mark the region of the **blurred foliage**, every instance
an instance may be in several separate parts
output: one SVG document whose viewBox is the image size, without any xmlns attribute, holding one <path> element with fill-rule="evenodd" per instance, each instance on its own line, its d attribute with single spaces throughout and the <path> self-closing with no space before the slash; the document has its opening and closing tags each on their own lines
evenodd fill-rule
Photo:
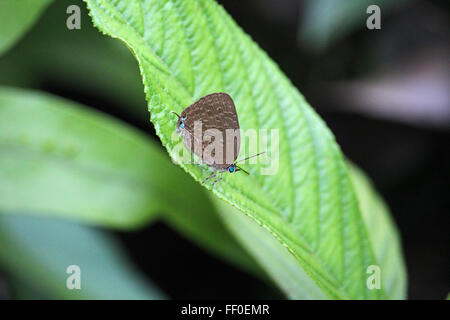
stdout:
<svg viewBox="0 0 450 320">
<path fill-rule="evenodd" d="M 24 212 L 31 211 L 38 214 L 52 214 L 106 226 L 113 226 L 123 228 L 135 227 L 148 222 L 157 212 L 175 211 L 179 214 L 183 213 L 186 205 L 195 210 L 212 210 L 206 201 L 193 201 L 202 198 L 202 192 L 197 188 L 192 188 L 193 183 L 171 164 L 156 145 L 152 145 L 145 136 L 132 128 L 111 119 L 106 115 L 86 110 L 76 104 L 41 93 L 32 93 L 19 89 L 0 88 L 0 143 L 2 155 L 0 162 L 0 210 L 11 212 Z M 176 197 L 180 201 L 172 201 Z"/>
<path fill-rule="evenodd" d="M 404 298 L 405 274 L 396 230 L 372 188 L 365 180 L 359 184 L 366 195 L 354 194 L 344 160 L 328 130 L 309 106 L 261 50 L 248 39 L 221 8 L 209 1 L 189 2 L 172 1 L 144 2 L 144 18 L 149 20 L 145 27 L 138 22 L 136 7 L 118 7 L 108 1 L 86 1 L 100 29 L 124 40 L 138 59 L 154 124 L 159 135 L 173 157 L 169 138 L 176 124 L 169 110 L 178 111 L 207 92 L 224 91 L 231 93 L 237 104 L 241 127 L 282 128 L 282 155 L 280 173 L 276 176 L 227 177 L 213 192 L 244 211 L 248 216 L 217 199 L 209 200 L 202 188 L 169 161 L 162 150 L 139 132 L 102 114 L 90 111 L 77 104 L 44 94 L 9 88 L 0 89 L 0 146 L 5 157 L 0 158 L 0 211 L 7 214 L 0 216 L 0 261 L 13 280 L 12 285 L 22 297 L 43 293 L 44 287 L 48 297 L 65 298 L 133 298 L 161 298 L 159 291 L 132 270 L 129 262 L 114 256 L 120 247 L 105 235 L 93 229 L 50 219 L 27 217 L 21 215 L 50 216 L 109 227 L 122 228 L 140 227 L 156 219 L 161 219 L 198 244 L 232 263 L 265 279 L 267 273 L 289 298 L 311 298 L 376 297 L 365 291 L 365 264 L 377 262 L 392 276 L 383 286 L 386 294 L 378 297 Z M 47 12 L 37 28 L 0 59 L 0 84 L 39 88 L 49 79 L 75 91 L 87 91 L 111 101 L 139 123 L 148 118 L 135 60 L 120 42 L 104 37 L 87 23 L 88 17 L 83 7 L 82 30 L 68 32 L 61 9 L 67 7 L 68 1 L 57 1 Z M 91 291 L 77 294 L 60 287 L 68 275 L 52 276 L 70 265 L 69 256 L 86 263 L 82 268 L 101 278 Z M 94 256 L 104 257 L 120 267 L 107 269 Z M 204 169 L 188 167 L 188 171 L 198 180 L 206 173 Z M 323 243 L 314 243 L 312 231 L 322 227 Z M 368 221 L 379 223 L 383 227 L 365 230 Z M 102 12 L 99 2 L 114 13 L 112 17 Z M 70 242 L 73 236 L 86 238 L 82 243 Z M 39 266 L 34 273 L 22 268 L 32 268 L 34 264 Z M 15 249 L 19 253 L 14 260 L 9 257 Z M 338 223 L 339 219 L 346 219 L 346 227 Z M 46 259 L 40 262 L 36 258 L 43 254 Z M 97 281 L 88 274 L 88 283 Z M 123 277 L 123 282 L 114 281 L 115 277 Z M 290 197 L 299 201 L 290 204 Z M 58 239 L 67 233 L 67 239 Z"/>
<path fill-rule="evenodd" d="M 165 295 L 142 275 L 136 271 L 131 261 L 127 259 L 122 247 L 114 238 L 101 231 L 72 223 L 41 217 L 29 217 L 25 215 L 11 214 L 0 214 L 0 263 L 7 273 L 12 275 L 12 281 L 13 297 L 20 298 L 73 299 L 164 299 Z M 66 285 L 66 279 L 70 276 L 65 271 L 69 265 L 78 265 L 81 270 L 81 290 L 67 290 Z"/>
<path fill-rule="evenodd" d="M 212 1 L 143 1 L 140 6 L 126 6 L 123 1 L 113 3 L 105 0 L 86 0 L 95 25 L 103 32 L 126 43 L 139 61 L 152 119 L 157 133 L 173 158 L 199 182 L 207 173 L 204 169 L 184 163 L 175 151 L 178 141 L 172 141 L 172 135 L 176 120 L 170 114 L 171 109 L 180 112 L 186 106 L 207 93 L 225 91 L 234 98 L 242 129 L 257 128 L 277 129 L 280 133 L 280 170 L 276 175 L 228 176 L 216 187 L 207 186 L 214 194 L 237 207 L 276 237 L 297 258 L 298 268 L 303 268 L 329 298 L 379 298 L 394 297 L 397 291 L 384 285 L 384 290 L 372 291 L 366 287 L 365 267 L 377 263 L 343 157 L 332 135 L 317 115 L 268 57 L 241 31 L 224 11 Z M 274 155 L 269 144 L 267 150 L 270 157 Z"/>
<path fill-rule="evenodd" d="M 52 0 L 23 0 L 19 1 L 0 1 L 0 54 L 6 51 L 18 41 L 21 37 L 39 17 L 42 11 L 49 5 Z"/>
<path fill-rule="evenodd" d="M 221 201 L 214 200 L 223 220 L 248 251 L 264 268 L 290 299 L 322 299 L 326 298 L 320 290 L 303 270 L 296 267 L 295 259 L 283 245 L 269 232 L 244 215 L 240 214 L 239 211 Z M 373 190 L 373 186 L 363 172 L 353 164 L 349 163 L 351 177 L 356 190 L 359 202 L 374 248 L 375 253 L 383 271 L 383 281 L 394 299 L 400 299 L 406 296 L 406 271 L 397 231 L 384 202 Z"/>
</svg>

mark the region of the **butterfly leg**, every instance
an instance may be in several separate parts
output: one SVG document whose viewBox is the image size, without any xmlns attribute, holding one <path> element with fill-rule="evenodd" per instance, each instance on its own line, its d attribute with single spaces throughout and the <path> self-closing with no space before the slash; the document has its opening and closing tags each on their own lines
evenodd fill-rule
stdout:
<svg viewBox="0 0 450 320">
<path fill-rule="evenodd" d="M 194 160 L 190 163 L 196 166 L 201 166 L 205 164 L 203 162 L 199 162 L 196 160 Z"/>
<path fill-rule="evenodd" d="M 220 176 L 215 180 L 214 181 L 212 184 L 212 186 L 216 185 L 214 184 L 222 180 L 223 178 L 223 171 L 221 171 L 220 174 Z"/>
<path fill-rule="evenodd" d="M 216 176 L 216 174 L 217 170 L 214 170 L 214 173 L 211 175 L 205 178 L 202 182 L 202 184 L 206 182 L 208 180 Z"/>
</svg>

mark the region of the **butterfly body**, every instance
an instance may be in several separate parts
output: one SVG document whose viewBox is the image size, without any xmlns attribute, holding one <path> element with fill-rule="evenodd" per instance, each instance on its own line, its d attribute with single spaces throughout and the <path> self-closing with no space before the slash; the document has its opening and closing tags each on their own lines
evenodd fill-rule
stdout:
<svg viewBox="0 0 450 320">
<path fill-rule="evenodd" d="M 229 167 L 233 165 L 239 153 L 240 143 L 239 123 L 234 103 L 231 97 L 225 93 L 214 93 L 205 96 L 189 106 L 185 108 L 179 117 L 177 125 L 178 132 L 183 136 L 183 140 L 187 148 L 201 158 L 204 163 L 213 168 L 220 171 L 229 171 Z M 217 147 L 209 153 L 204 151 L 212 142 L 216 142 Z M 211 137 L 207 132 L 216 129 L 216 133 L 220 133 L 220 136 Z M 235 139 L 231 143 L 227 144 L 227 139 Z M 199 126 L 196 132 L 195 128 L 196 121 Z"/>
<path fill-rule="evenodd" d="M 233 173 L 237 171 L 242 171 L 248 174 L 249 173 L 235 165 L 235 162 L 239 153 L 240 143 L 240 130 L 238 118 L 235 106 L 231 97 L 226 93 L 219 92 L 207 95 L 185 108 L 179 116 L 178 113 L 177 132 L 181 134 L 185 146 L 192 152 L 202 159 L 202 161 L 214 170 L 213 174 L 205 179 L 204 181 L 215 176 L 217 172 L 220 172 L 220 176 L 214 183 L 222 179 L 223 172 Z"/>
</svg>

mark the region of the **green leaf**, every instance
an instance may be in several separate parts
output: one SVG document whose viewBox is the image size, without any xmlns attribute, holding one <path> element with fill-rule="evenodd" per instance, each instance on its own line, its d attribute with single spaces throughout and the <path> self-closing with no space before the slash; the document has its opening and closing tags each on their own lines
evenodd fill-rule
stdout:
<svg viewBox="0 0 450 320">
<path fill-rule="evenodd" d="M 37 20 L 44 9 L 50 4 L 52 0 L 2 0 L 0 3 L 0 55 L 14 45 L 21 37 L 33 24 Z"/>
<path fill-rule="evenodd" d="M 366 286 L 366 267 L 377 263 L 374 249 L 366 229 L 344 158 L 328 128 L 271 60 L 242 31 L 219 5 L 209 0 L 187 1 L 127 1 L 85 0 L 95 25 L 103 32 L 126 43 L 138 60 L 145 88 L 152 121 L 162 142 L 174 160 L 199 182 L 208 174 L 206 168 L 184 163 L 176 151 L 179 141 L 172 139 L 177 120 L 169 111 L 179 112 L 199 98 L 209 93 L 223 91 L 229 93 L 235 101 L 242 129 L 279 129 L 279 169 L 277 174 L 264 176 L 259 173 L 260 165 L 250 167 L 251 176 L 225 174 L 223 181 L 212 188 L 209 183 L 206 187 L 220 198 L 235 206 L 277 238 L 294 256 L 297 262 L 329 298 L 356 298 L 361 299 L 390 298 L 385 290 L 369 290 Z M 267 149 L 272 150 L 270 140 Z"/>
<path fill-rule="evenodd" d="M 12 276 L 22 287 L 33 288 L 33 291 L 18 288 L 20 293 L 26 293 L 26 299 L 38 298 L 43 294 L 46 298 L 60 299 L 164 299 L 165 295 L 134 268 L 131 262 L 126 257 L 123 249 L 117 241 L 106 233 L 92 228 L 46 218 L 28 217 L 24 215 L 0 214 L 0 262 L 2 269 Z M 80 266 L 81 276 L 81 290 L 69 290 L 66 285 L 66 281 L 70 274 L 66 273 L 67 268 L 72 265 Z"/>
<path fill-rule="evenodd" d="M 170 162 L 157 146 L 141 133 L 103 114 L 88 110 L 77 104 L 46 94 L 18 89 L 0 88 L 0 182 L 0 211 L 15 212 L 57 216 L 100 225 L 121 228 L 136 227 L 148 222 L 161 212 L 172 211 L 182 214 L 187 206 L 195 210 L 209 212 L 213 210 L 204 193 L 198 188 L 191 188 L 195 184 Z"/>
<path fill-rule="evenodd" d="M 146 103 L 139 72 L 134 57 L 128 49 L 119 42 L 101 35 L 96 28 L 92 26 L 87 10 L 83 3 L 79 1 L 81 12 L 81 30 L 69 30 L 65 27 L 67 16 L 66 9 L 71 2 L 63 1 L 55 1 L 45 12 L 37 23 L 17 45 L 0 58 L 0 84 L 38 89 L 42 88 L 42 79 L 58 91 L 62 88 L 69 88 L 73 94 L 82 93 L 89 96 L 94 96 L 102 101 L 113 102 L 115 108 L 120 108 L 119 112 L 135 122 L 144 124 L 148 123 L 148 112 L 145 107 Z M 55 29 L 55 25 L 62 26 Z"/>
<path fill-rule="evenodd" d="M 349 164 L 351 176 L 358 198 L 360 206 L 369 234 L 381 272 L 381 280 L 389 297 L 393 299 L 406 299 L 406 287 L 407 281 L 406 276 L 406 268 L 404 263 L 401 245 L 397 229 L 384 202 L 379 195 L 375 192 L 372 184 L 362 171 L 351 163 Z"/>
<path fill-rule="evenodd" d="M 216 199 L 216 205 L 223 220 L 230 230 L 252 256 L 259 263 L 288 298 L 293 299 L 328 299 L 324 293 L 304 270 L 299 266 L 298 262 L 288 249 L 282 245 L 280 241 L 273 236 L 270 232 L 230 205 L 221 200 Z"/>
<path fill-rule="evenodd" d="M 46 94 L 24 90 L 0 87 L 0 186 L 0 211 L 16 214 L 46 215 L 117 228 L 137 227 L 148 223 L 160 213 L 165 212 L 160 218 L 203 248 L 244 269 L 261 276 L 262 272 L 224 227 L 215 210 L 204 191 L 178 168 L 172 164 L 161 148 L 139 132 L 106 116 L 82 107 L 74 103 Z"/>
<path fill-rule="evenodd" d="M 218 213 L 216 208 L 206 211 L 197 210 L 187 206 L 183 212 L 169 211 L 159 217 L 168 225 L 209 252 L 217 256 L 264 281 L 267 280 L 267 275 L 243 248 L 225 226 Z M 207 203 L 212 203 L 207 198 Z M 203 198 L 198 201 L 205 201 Z M 194 187 L 199 189 L 199 186 Z"/>
<path fill-rule="evenodd" d="M 67 16 L 63 14 L 68 3 L 62 1 L 56 1 L 46 11 L 40 20 L 21 42 L 0 59 L 0 83 L 21 87 L 38 86 L 42 77 L 71 88 L 76 92 L 81 91 L 99 95 L 107 101 L 114 100 L 122 110 L 138 121 L 146 123 L 148 116 L 147 110 L 142 107 L 145 103 L 145 99 L 139 72 L 134 57 L 128 49 L 116 40 L 104 37 L 90 23 L 86 7 L 81 8 L 82 29 L 69 33 L 65 28 L 54 28 L 55 23 L 63 25 Z M 267 278 L 258 266 L 230 235 L 217 215 L 216 211 L 211 205 L 210 210 L 190 210 L 186 208 L 182 214 L 178 211 L 168 211 L 159 217 L 181 234 L 205 249 L 225 260 L 264 279 Z M 182 171 L 174 167 L 179 173 L 181 179 L 185 179 Z M 150 144 L 160 152 L 165 152 L 155 144 Z M 202 188 L 197 184 L 192 183 L 191 188 Z M 200 197 L 197 201 L 207 201 Z M 183 199 L 173 198 L 175 202 Z M 77 55 L 72 54 L 76 49 Z M 101 54 L 108 51 L 108 55 Z M 207 228 L 211 232 L 204 232 Z"/>
</svg>

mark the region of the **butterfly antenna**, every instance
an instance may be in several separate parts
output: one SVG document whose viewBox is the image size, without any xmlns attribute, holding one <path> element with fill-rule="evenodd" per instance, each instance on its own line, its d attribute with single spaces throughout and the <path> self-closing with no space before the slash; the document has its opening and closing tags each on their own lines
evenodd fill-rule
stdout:
<svg viewBox="0 0 450 320">
<path fill-rule="evenodd" d="M 236 166 L 238 169 L 237 171 L 242 171 L 248 175 L 250 175 L 250 173 L 240 167 Z"/>
<path fill-rule="evenodd" d="M 179 119 L 180 117 L 180 115 L 173 111 L 170 112 L 178 116 Z"/>
<path fill-rule="evenodd" d="M 263 152 L 259 153 L 249 157 L 236 161 L 235 163 L 238 163 L 249 159 L 260 155 L 265 153 L 267 152 Z"/>
</svg>

